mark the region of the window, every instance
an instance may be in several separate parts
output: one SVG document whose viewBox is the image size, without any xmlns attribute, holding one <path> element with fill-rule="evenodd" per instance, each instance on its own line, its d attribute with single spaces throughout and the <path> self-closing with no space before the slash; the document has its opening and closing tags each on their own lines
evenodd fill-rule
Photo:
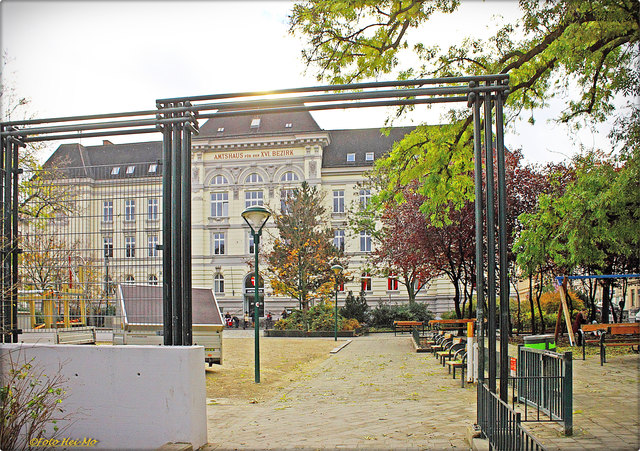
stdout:
<svg viewBox="0 0 640 451">
<path fill-rule="evenodd" d="M 345 290 L 344 285 L 344 281 L 340 281 L 338 284 L 338 291 L 340 292 L 344 292 Z"/>
<path fill-rule="evenodd" d="M 372 289 L 372 281 L 370 273 L 363 273 L 361 277 L 361 291 L 371 291 Z"/>
<path fill-rule="evenodd" d="M 158 219 L 159 211 L 159 202 L 158 198 L 149 198 L 148 201 L 148 220 L 153 221 Z"/>
<path fill-rule="evenodd" d="M 257 173 L 252 173 L 247 176 L 245 180 L 245 183 L 249 184 L 250 183 L 261 183 L 263 182 L 263 178 Z"/>
<path fill-rule="evenodd" d="M 630 292 L 630 307 L 632 307 L 632 308 L 636 306 L 636 293 L 634 289 L 631 289 Z"/>
<path fill-rule="evenodd" d="M 261 191 L 246 191 L 245 194 L 246 205 L 244 206 L 247 208 L 253 206 L 262 206 L 263 204 L 263 192 Z"/>
<path fill-rule="evenodd" d="M 344 251 L 345 245 L 345 231 L 341 229 L 338 229 L 334 231 L 334 238 L 333 243 L 334 247 L 343 251 Z"/>
<path fill-rule="evenodd" d="M 360 251 L 363 252 L 371 252 L 371 233 L 368 231 L 361 231 L 360 234 Z"/>
<path fill-rule="evenodd" d="M 225 234 L 223 233 L 214 233 L 213 243 L 214 245 L 214 255 L 224 255 L 225 253 Z"/>
<path fill-rule="evenodd" d="M 111 171 L 111 175 L 118 175 L 120 170 L 120 167 L 113 167 Z"/>
<path fill-rule="evenodd" d="M 129 200 L 125 200 L 125 215 L 124 220 L 127 221 L 134 221 L 135 219 L 135 200 L 133 199 L 127 199 Z"/>
<path fill-rule="evenodd" d="M 349 162 L 355 162 L 355 153 L 347 153 L 346 157 L 346 161 Z"/>
<path fill-rule="evenodd" d="M 213 185 L 223 185 L 228 184 L 228 180 L 222 175 L 215 175 L 211 181 L 212 186 Z"/>
<path fill-rule="evenodd" d="M 148 238 L 148 256 L 151 257 L 157 257 L 158 255 L 157 244 L 158 246 L 158 236 L 156 235 L 149 235 Z"/>
<path fill-rule="evenodd" d="M 344 213 L 345 209 L 344 192 L 344 190 L 334 190 L 333 193 L 333 212 L 336 213 Z"/>
<path fill-rule="evenodd" d="M 367 207 L 371 198 L 371 193 L 370 189 L 361 189 L 360 192 L 360 205 L 363 209 Z"/>
<path fill-rule="evenodd" d="M 103 206 L 103 222 L 113 222 L 113 201 L 104 201 Z"/>
<path fill-rule="evenodd" d="M 216 273 L 214 277 L 214 292 L 219 293 L 224 293 L 224 278 L 222 274 L 218 273 Z"/>
<path fill-rule="evenodd" d="M 252 129 L 256 129 L 259 128 L 261 121 L 261 119 L 259 118 L 255 118 L 253 119 L 252 120 L 250 126 Z"/>
<path fill-rule="evenodd" d="M 251 232 L 249 230 L 248 235 L 248 252 L 249 254 L 253 254 L 255 253 L 254 242 L 254 238 Z"/>
<path fill-rule="evenodd" d="M 148 276 L 148 283 L 151 285 L 157 285 L 158 283 L 158 277 L 154 274 L 152 274 Z"/>
<path fill-rule="evenodd" d="M 374 152 L 366 152 L 365 157 L 365 161 L 374 161 Z"/>
<path fill-rule="evenodd" d="M 293 189 L 285 189 L 281 190 L 281 212 L 285 215 L 288 211 L 287 206 L 287 202 L 293 197 L 294 191 Z"/>
<path fill-rule="evenodd" d="M 211 217 L 228 217 L 228 192 L 218 192 L 216 193 L 211 193 Z"/>
<path fill-rule="evenodd" d="M 217 132 L 221 132 L 220 133 L 224 132 L 224 127 L 219 127 L 217 130 Z"/>
<path fill-rule="evenodd" d="M 157 172 L 158 164 L 150 164 L 148 170 L 149 173 L 155 173 Z"/>
<path fill-rule="evenodd" d="M 388 291 L 398 291 L 398 282 L 397 277 L 393 275 L 389 275 L 388 280 L 388 288 L 387 286 Z"/>
<path fill-rule="evenodd" d="M 285 128 L 292 128 L 292 123 L 290 122 L 286 123 L 285 124 Z"/>
<path fill-rule="evenodd" d="M 300 179 L 299 178 L 296 173 L 292 172 L 293 171 L 288 171 L 283 174 L 281 178 L 281 182 L 286 182 L 297 181 Z"/>
<path fill-rule="evenodd" d="M 104 237 L 103 240 L 104 253 L 104 257 L 113 257 L 113 238 L 111 237 Z"/>
<path fill-rule="evenodd" d="M 133 236 L 129 236 L 125 237 L 125 257 L 128 258 L 134 258 L 135 256 L 135 237 Z"/>
<path fill-rule="evenodd" d="M 125 283 L 129 284 L 133 284 L 135 281 L 135 279 L 133 275 L 127 275 L 125 278 Z"/>
<path fill-rule="evenodd" d="M 133 174 L 135 170 L 135 166 L 131 165 L 132 166 L 128 166 L 126 170 L 126 174 Z"/>
</svg>

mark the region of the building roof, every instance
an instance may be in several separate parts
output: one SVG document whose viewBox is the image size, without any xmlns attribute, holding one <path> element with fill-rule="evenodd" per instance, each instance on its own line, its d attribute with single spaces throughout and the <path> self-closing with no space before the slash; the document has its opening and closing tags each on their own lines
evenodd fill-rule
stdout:
<svg viewBox="0 0 640 451">
<path fill-rule="evenodd" d="M 276 135 L 293 133 L 312 132 L 323 131 L 308 111 L 297 112 L 274 113 L 242 116 L 219 117 L 208 120 L 200 128 L 200 132 L 197 138 L 217 138 L 242 137 L 256 135 Z"/>
<path fill-rule="evenodd" d="M 155 164 L 162 160 L 162 142 L 158 141 L 120 144 L 115 144 L 104 140 L 103 145 L 91 146 L 85 146 L 76 143 L 70 144 L 62 144 L 44 164 L 44 168 L 54 168 L 61 171 L 68 177 L 89 177 L 96 180 L 103 179 L 151 177 L 161 176 L 161 167 L 157 166 L 155 172 L 150 171 L 150 165 Z M 116 167 L 120 168 L 117 173 L 113 172 Z"/>
<path fill-rule="evenodd" d="M 384 135 L 379 128 L 330 130 L 330 144 L 324 149 L 322 167 L 325 168 L 372 166 L 374 161 L 366 159 L 366 154 L 372 152 L 375 160 L 381 157 L 390 151 L 394 143 L 403 139 L 405 135 L 413 131 L 416 127 L 396 127 L 391 129 L 388 136 Z M 353 154 L 353 161 L 347 161 L 347 154 Z"/>
</svg>

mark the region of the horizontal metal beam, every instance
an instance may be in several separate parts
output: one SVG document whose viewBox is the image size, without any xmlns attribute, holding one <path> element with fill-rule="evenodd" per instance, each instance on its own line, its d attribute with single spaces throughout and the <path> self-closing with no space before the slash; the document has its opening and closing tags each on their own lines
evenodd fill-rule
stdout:
<svg viewBox="0 0 640 451">
<path fill-rule="evenodd" d="M 398 86 L 415 86 L 436 84 L 468 83 L 473 80 L 479 82 L 488 81 L 508 80 L 508 74 L 493 74 L 491 75 L 468 76 L 456 77 L 445 77 L 429 79 L 399 80 L 392 81 L 370 82 L 305 87 L 264 91 L 242 92 L 181 97 L 158 99 L 156 103 L 173 103 L 187 101 L 200 101 L 259 96 L 296 93 L 309 92 L 336 91 L 389 87 Z"/>
<path fill-rule="evenodd" d="M 195 105 L 188 108 L 193 111 L 217 110 L 232 107 L 236 109 L 247 109 L 254 107 L 289 106 L 310 103 L 365 100 L 369 99 L 400 98 L 453 95 L 457 94 L 467 95 L 471 92 L 484 93 L 482 92 L 504 91 L 508 90 L 508 86 L 483 86 L 471 88 L 467 86 L 461 87 L 417 88 L 371 91 L 327 94 L 271 99 L 256 99 L 240 101 L 223 102 Z M 341 104 L 340 108 L 349 108 L 348 104 Z M 165 109 L 159 108 L 158 113 L 164 113 Z M 172 111 L 166 109 L 167 113 Z M 251 112 L 256 113 L 257 109 Z"/>
<path fill-rule="evenodd" d="M 153 110 L 133 111 L 129 112 L 109 113 L 88 115 L 74 116 L 61 117 L 34 119 L 14 121 L 9 121 L 2 123 L 8 125 L 28 125 L 48 123 L 68 122 L 115 118 L 124 117 L 145 116 L 157 114 L 157 110 Z"/>
<path fill-rule="evenodd" d="M 461 96 L 455 96 L 453 97 L 435 97 L 423 99 L 406 99 L 388 100 L 365 102 L 353 102 L 329 104 L 306 105 L 302 105 L 268 108 L 261 108 L 237 110 L 228 111 L 226 110 L 213 113 L 207 113 L 201 114 L 197 117 L 204 119 L 220 117 L 230 117 L 263 114 L 292 112 L 307 111 L 314 111 L 336 109 L 345 109 L 374 107 L 395 106 L 419 104 L 448 103 L 465 102 L 467 97 Z"/>
<path fill-rule="evenodd" d="M 71 125 L 21 129 L 16 131 L 8 131 L 0 133 L 3 136 L 26 136 L 36 134 L 58 133 L 63 132 L 93 130 L 115 128 L 137 127 L 149 125 L 154 126 L 158 124 L 169 123 L 179 123 L 193 120 L 188 116 L 181 116 L 181 117 L 165 119 L 149 119 L 126 121 L 121 121 L 98 123 L 81 124 Z"/>
<path fill-rule="evenodd" d="M 77 139 L 95 137 L 115 136 L 124 135 L 130 135 L 161 132 L 156 126 L 151 128 L 130 129 L 118 131 L 119 130 L 113 131 L 113 130 L 101 132 L 81 133 L 73 133 L 61 135 L 53 135 L 28 137 L 23 140 L 25 143 L 32 142 L 52 141 L 59 140 Z"/>
</svg>

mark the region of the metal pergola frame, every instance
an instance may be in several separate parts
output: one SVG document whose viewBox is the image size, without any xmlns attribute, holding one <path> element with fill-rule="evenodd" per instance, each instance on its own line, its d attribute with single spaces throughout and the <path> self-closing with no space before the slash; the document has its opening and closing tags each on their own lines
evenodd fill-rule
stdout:
<svg viewBox="0 0 640 451">
<path fill-rule="evenodd" d="M 498 234 L 498 248 L 500 295 L 500 397 L 507 401 L 508 355 L 508 309 L 509 289 L 507 267 L 506 194 L 503 120 L 503 106 L 509 90 L 507 74 L 360 83 L 295 88 L 270 91 L 245 92 L 166 98 L 156 100 L 156 109 L 126 112 L 2 122 L 0 126 L 0 197 L 3 201 L 2 284 L 2 308 L 0 322 L 2 341 L 17 341 L 19 331 L 17 327 L 18 237 L 18 148 L 32 142 L 150 133 L 161 133 L 163 138 L 163 305 L 165 345 L 191 345 L 191 241 L 189 231 L 191 227 L 191 161 L 190 154 L 192 133 L 198 133 L 198 120 L 218 117 L 252 115 L 287 112 L 443 103 L 465 103 L 473 110 L 475 178 L 477 329 L 479 348 L 479 379 L 484 384 L 485 286 L 488 300 L 487 330 L 489 354 L 488 382 L 490 391 L 496 392 L 496 230 Z M 498 225 L 495 221 L 494 187 L 495 183 L 493 145 L 484 145 L 486 192 L 483 188 L 483 143 L 494 143 L 493 130 L 494 124 L 497 173 Z M 484 268 L 485 254 L 487 263 L 487 281 L 485 285 Z M 491 114 L 495 106 L 495 123 Z M 486 237 L 486 253 L 483 243 Z"/>
</svg>

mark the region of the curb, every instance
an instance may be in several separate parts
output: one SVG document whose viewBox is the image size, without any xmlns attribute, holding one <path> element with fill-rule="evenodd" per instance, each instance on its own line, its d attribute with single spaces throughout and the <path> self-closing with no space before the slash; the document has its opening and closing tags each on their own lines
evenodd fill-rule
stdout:
<svg viewBox="0 0 640 451">
<path fill-rule="evenodd" d="M 330 354 L 335 354 L 337 353 L 352 342 L 352 340 L 348 339 L 350 340 L 346 340 L 346 342 L 339 346 L 335 348 L 330 351 Z"/>
</svg>

